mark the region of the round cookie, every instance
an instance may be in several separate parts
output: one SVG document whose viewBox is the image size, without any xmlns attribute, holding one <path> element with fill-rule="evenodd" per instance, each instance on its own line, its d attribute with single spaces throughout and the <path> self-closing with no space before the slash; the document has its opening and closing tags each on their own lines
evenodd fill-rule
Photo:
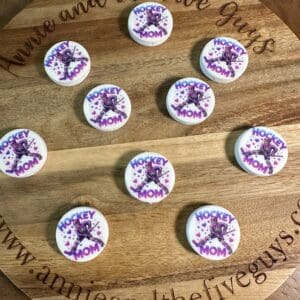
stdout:
<svg viewBox="0 0 300 300">
<path fill-rule="evenodd" d="M 172 191 L 175 183 L 175 172 L 173 166 L 167 158 L 157 153 L 149 152 L 144 152 L 134 157 L 129 163 L 125 172 L 125 182 L 127 189 L 131 196 L 140 201 L 150 203 L 150 204 L 159 202 L 166 198 Z"/>
<path fill-rule="evenodd" d="M 247 51 L 243 45 L 236 40 L 231 38 L 225 37 L 216 37 L 207 43 L 204 47 L 201 53 L 200 58 L 200 67 L 205 76 L 214 81 L 220 83 L 228 83 L 232 82 L 236 80 L 243 75 L 247 68 L 248 64 L 248 55 Z"/>
<path fill-rule="evenodd" d="M 56 243 L 61 253 L 69 260 L 77 262 L 87 262 L 97 257 L 104 249 L 106 247 L 109 235 L 109 228 L 106 219 L 103 214 L 94 208 L 88 207 L 77 207 L 67 212 L 60 220 L 57 225 L 56 232 Z"/>
<path fill-rule="evenodd" d="M 172 32 L 173 28 L 173 18 L 171 12 L 163 5 L 159 3 L 153 2 L 146 2 L 138 5 L 132 10 L 129 16 L 128 21 L 128 30 L 131 37 L 134 41 L 144 46 L 156 46 L 160 45 L 166 41 L 170 36 Z"/>
<path fill-rule="evenodd" d="M 12 177 L 19 178 L 23 178 L 31 176 L 35 174 L 41 170 L 45 163 L 47 159 L 47 147 L 45 142 L 41 136 L 35 132 L 31 130 L 27 129 L 17 129 L 7 133 L 6 135 L 1 138 L 0 143 L 0 170 L 7 175 Z"/>
<path fill-rule="evenodd" d="M 87 51 L 83 46 L 78 43 L 71 41 L 62 41 L 52 46 L 48 51 L 45 56 L 44 61 L 44 67 L 47 74 L 52 81 L 59 85 L 64 86 L 72 86 L 80 84 L 88 75 L 90 71 L 91 67 L 91 62 L 90 57 Z"/>
<path fill-rule="evenodd" d="M 178 122 L 187 125 L 195 125 L 200 123 L 206 120 L 212 113 L 214 109 L 215 105 L 215 98 L 214 93 L 210 86 L 202 80 L 195 78 L 183 78 L 174 83 L 170 89 L 168 93 L 166 103 L 167 109 L 171 117 Z"/>
<path fill-rule="evenodd" d="M 250 174 L 260 176 L 270 176 L 276 174 L 282 170 L 286 164 L 288 159 L 288 150 L 287 145 L 282 136 L 272 129 L 265 127 L 255 127 L 245 131 L 245 132 L 240 135 L 236 142 L 234 151 L 236 159 L 241 168 Z"/>
<path fill-rule="evenodd" d="M 236 219 L 229 211 L 222 207 L 214 205 L 206 205 L 195 210 L 190 216 L 186 225 L 186 233 L 189 244 L 196 253 L 204 258 L 211 260 L 222 260 L 227 258 L 233 254 L 237 250 L 240 240 L 240 229 L 238 221 Z"/>
<path fill-rule="evenodd" d="M 131 103 L 129 98 L 126 92 L 121 88 L 115 85 L 109 84 L 104 84 L 96 87 L 89 92 L 85 98 L 83 107 L 85 116 L 89 124 L 93 127 L 99 130 L 104 131 L 113 131 L 118 129 L 122 127 L 126 124 L 130 117 L 131 111 Z"/>
</svg>

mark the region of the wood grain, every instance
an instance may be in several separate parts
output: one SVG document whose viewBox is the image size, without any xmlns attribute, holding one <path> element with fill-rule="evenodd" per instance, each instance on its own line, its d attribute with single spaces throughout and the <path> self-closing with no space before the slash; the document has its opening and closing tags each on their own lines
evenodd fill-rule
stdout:
<svg viewBox="0 0 300 300">
<path fill-rule="evenodd" d="M 297 0 L 291 0 L 287 1 L 283 0 L 261 0 L 262 3 L 267 6 L 281 18 L 300 39 L 300 20 L 298 16 L 299 15 L 300 7 L 300 2 Z"/>
<path fill-rule="evenodd" d="M 247 265 L 269 247 L 281 230 L 294 231 L 293 223 L 288 222 L 299 195 L 299 84 L 299 43 L 294 35 L 268 10 L 255 1 L 240 1 L 240 15 L 266 35 L 278 40 L 275 53 L 258 55 L 250 51 L 250 66 L 245 76 L 232 85 L 222 86 L 212 83 L 217 99 L 217 106 L 214 115 L 202 125 L 194 127 L 184 127 L 171 120 L 166 114 L 164 99 L 168 88 L 175 79 L 188 75 L 204 78 L 196 67 L 197 58 L 205 39 L 217 35 L 228 35 L 241 39 L 231 23 L 221 28 L 214 25 L 219 16 L 215 4 L 203 12 L 170 3 L 177 24 L 169 42 L 157 49 L 145 49 L 133 43 L 123 29 L 128 11 L 128 4 L 113 4 L 99 12 L 94 11 L 68 24 L 57 24 L 56 30 L 32 55 L 25 66 L 12 69 L 21 77 L 16 78 L 1 70 L 0 88 L 2 117 L 0 122 L 3 133 L 13 127 L 29 127 L 41 133 L 45 138 L 50 149 L 47 165 L 38 176 L 18 181 L 0 175 L 1 202 L 0 210 L 13 232 L 37 258 L 30 267 L 37 271 L 45 264 L 54 272 L 93 291 L 105 291 L 110 297 L 151 299 L 153 288 L 166 293 L 173 287 L 179 295 L 186 297 L 197 290 L 202 293 L 202 279 L 214 276 L 215 284 L 227 280 L 239 270 L 247 269 Z M 82 279 L 82 266 L 68 263 L 56 250 L 53 234 L 57 220 L 68 209 L 77 204 L 72 200 L 81 195 L 89 195 L 91 203 L 102 211 L 108 218 L 112 233 L 109 245 L 103 256 L 87 266 Z M 231 210 L 240 220 L 243 236 L 238 253 L 229 260 L 216 264 L 199 259 L 189 250 L 184 237 L 184 224 L 192 208 L 206 202 L 223 205 Z M 241 128 L 256 124 L 274 126 L 286 138 L 290 151 L 289 164 L 282 173 L 275 177 L 263 179 L 248 176 L 235 165 L 232 155 L 233 144 Z M 127 162 L 136 153 L 144 150 L 157 151 L 167 156 L 175 165 L 177 180 L 174 192 L 167 200 L 156 206 L 145 206 L 129 198 L 123 186 L 123 172 Z M 125 88 L 132 100 L 134 113 L 127 126 L 114 134 L 100 134 L 84 123 L 82 112 L 82 101 L 88 89 L 100 82 L 114 82 Z M 66 37 L 82 42 L 88 49 L 93 59 L 93 69 L 90 77 L 79 87 L 65 89 L 52 85 L 42 71 L 41 59 L 48 46 Z M 1 40 L 5 41 L 5 50 L 0 55 L 10 55 L 30 33 L 32 26 L 41 24 L 46 17 L 56 16 L 61 9 L 72 6 L 73 1 L 34 1 L 0 33 Z M 236 288 L 235 299 L 261 299 L 271 294 L 293 271 L 299 260 L 299 238 L 294 244 L 287 248 L 288 261 L 277 263 L 268 275 L 268 279 L 261 287 L 253 282 L 249 288 Z M 33 298 L 57 299 L 57 293 L 28 275 L 29 268 L 20 265 L 11 252 L 1 245 L 0 267 L 17 286 Z M 226 297 L 231 294 L 225 289 Z"/>
</svg>

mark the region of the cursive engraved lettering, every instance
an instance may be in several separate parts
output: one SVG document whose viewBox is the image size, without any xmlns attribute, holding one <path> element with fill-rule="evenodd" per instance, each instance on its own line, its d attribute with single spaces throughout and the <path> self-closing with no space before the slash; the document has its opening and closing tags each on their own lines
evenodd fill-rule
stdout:
<svg viewBox="0 0 300 300">
<path fill-rule="evenodd" d="M 3 236 L 3 238 L 0 242 L 7 250 L 14 251 L 18 250 L 17 251 L 15 258 L 22 266 L 29 264 L 31 262 L 36 259 L 22 244 L 19 240 L 13 233 L 12 231 L 6 223 L 3 217 L 0 214 L 0 236 L 4 235 Z"/>
<path fill-rule="evenodd" d="M 243 21 L 242 17 L 235 15 L 238 11 L 239 7 L 237 3 L 233 1 L 223 4 L 219 10 L 221 18 L 216 23 L 217 26 L 221 27 L 232 21 L 234 26 L 239 33 L 247 34 L 247 38 L 243 40 L 246 44 L 246 48 L 253 46 L 252 51 L 257 54 L 261 54 L 265 52 L 274 52 L 276 42 L 273 38 L 263 39 L 263 36 L 258 32 L 256 28 L 252 28 L 248 23 Z M 54 32 L 55 28 L 55 20 L 45 20 L 43 24 L 43 28 L 33 27 L 32 29 L 35 34 L 26 39 L 22 48 L 18 48 L 11 58 L 0 54 L 0 68 L 12 75 L 18 77 L 15 73 L 10 70 L 11 65 L 20 66 L 26 65 L 26 61 L 32 54 L 36 47 L 41 45 L 43 39 L 47 37 L 48 33 Z M 59 19 L 64 22 L 75 19 L 82 14 L 87 14 L 91 8 L 98 7 L 103 8 L 106 6 L 107 0 L 87 0 L 86 2 L 81 1 L 76 4 L 69 11 L 68 9 L 60 11 L 58 15 Z M 200 10 L 204 10 L 211 6 L 210 0 L 175 0 L 176 3 L 182 3 L 186 8 L 195 4 L 196 8 Z M 123 0 L 117 0 L 118 3 L 123 3 Z"/>
<path fill-rule="evenodd" d="M 96 7 L 96 5 L 100 7 L 100 8 L 104 8 L 106 4 L 107 0 L 88 0 L 85 5 L 82 1 L 81 1 L 77 3 L 77 4 L 73 6 L 71 12 L 67 9 L 68 10 L 62 10 L 59 14 L 59 16 L 60 20 L 64 21 L 73 20 L 81 14 L 84 13 L 88 13 L 90 8 L 92 8 Z"/>
<path fill-rule="evenodd" d="M 211 5 L 210 0 L 175 0 L 177 4 L 178 3 L 182 3 L 185 7 L 188 7 L 194 4 L 195 3 L 197 8 L 200 10 L 203 10 L 207 8 Z"/>
<path fill-rule="evenodd" d="M 53 20 L 45 20 L 43 24 L 43 28 L 41 31 L 41 29 L 37 27 L 33 27 L 33 29 L 32 29 L 35 34 L 35 36 L 31 36 L 25 40 L 23 48 L 18 48 L 13 56 L 13 58 L 9 58 L 2 55 L 0 55 L 0 67 L 9 73 L 17 77 L 18 77 L 17 74 L 13 73 L 10 69 L 10 65 L 22 66 L 26 64 L 26 59 L 28 59 L 31 55 L 34 49 L 41 44 L 43 38 L 46 38 L 47 35 L 55 30 L 55 21 Z"/>
<path fill-rule="evenodd" d="M 238 4 L 233 1 L 225 3 L 221 6 L 219 12 L 222 17 L 216 23 L 217 26 L 221 27 L 227 24 L 231 21 L 233 25 L 239 33 L 247 34 L 247 38 L 241 41 L 246 41 L 245 47 L 248 48 L 254 46 L 252 49 L 254 53 L 258 54 L 262 54 L 266 51 L 270 52 L 274 52 L 275 46 L 275 40 L 271 38 L 265 39 L 263 37 L 256 28 L 251 27 L 248 23 L 243 21 L 242 17 L 237 15 L 239 8 Z"/>
<path fill-rule="evenodd" d="M 214 276 L 210 276 L 208 279 L 200 280 L 197 291 L 186 291 L 184 295 L 178 288 L 171 287 L 166 291 L 159 290 L 155 288 L 150 295 L 148 299 L 157 300 L 201 300 L 203 295 L 210 300 L 214 299 L 213 295 L 217 294 L 219 299 L 225 299 L 226 294 L 235 295 L 238 288 L 244 288 L 256 284 L 262 284 L 268 279 L 266 269 L 271 269 L 279 263 L 282 263 L 288 260 L 287 254 L 287 248 L 294 244 L 296 236 L 300 234 L 299 229 L 300 222 L 296 217 L 300 212 L 300 199 L 299 199 L 295 210 L 290 214 L 292 223 L 297 226 L 293 235 L 285 231 L 280 231 L 266 250 L 261 253 L 258 257 L 247 265 L 247 271 L 239 270 L 230 277 L 220 282 L 216 282 Z M 50 267 L 45 266 L 35 266 L 36 270 L 30 268 L 29 273 L 34 275 L 35 280 L 46 286 L 57 293 L 70 299 L 103 300 L 135 300 L 138 298 L 110 295 L 106 285 L 99 286 L 108 291 L 99 291 L 83 286 L 67 280 L 65 277 L 51 271 Z M 36 259 L 21 243 L 15 236 L 6 223 L 3 217 L 0 214 L 0 246 L 3 245 L 7 251 L 14 251 L 13 249 L 18 251 L 15 259 L 23 266 Z M 121 284 L 120 286 L 114 283 L 114 288 L 125 287 Z M 93 279 L 90 284 L 94 284 Z"/>
</svg>

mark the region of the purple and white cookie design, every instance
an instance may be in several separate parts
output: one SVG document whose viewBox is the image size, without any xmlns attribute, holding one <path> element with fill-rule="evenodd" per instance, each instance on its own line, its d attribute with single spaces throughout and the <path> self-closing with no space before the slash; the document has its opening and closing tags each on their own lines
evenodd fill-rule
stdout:
<svg viewBox="0 0 300 300">
<path fill-rule="evenodd" d="M 146 2 L 138 5 L 132 10 L 129 16 L 128 23 L 128 27 L 129 33 L 133 40 L 140 44 L 144 46 L 157 46 L 165 42 L 170 36 L 172 32 L 173 28 L 173 18 L 171 12 L 163 5 L 159 3 L 153 2 Z"/>
<path fill-rule="evenodd" d="M 102 131 L 113 131 L 118 129 L 122 127 L 126 124 L 130 117 L 131 111 L 131 103 L 129 98 L 126 92 L 121 88 L 115 85 L 109 84 L 103 84 L 105 85 L 100 85 L 91 90 L 87 95 L 84 101 L 84 113 L 87 120 L 90 125 L 95 128 Z"/>
<path fill-rule="evenodd" d="M 214 109 L 215 105 L 215 98 L 214 93 L 210 86 L 203 81 L 196 78 L 184 78 L 179 80 L 173 84 L 168 93 L 166 103 L 167 109 L 171 117 L 175 120 L 185 125 L 193 125 L 198 124 L 206 120 L 212 113 Z"/>
<path fill-rule="evenodd" d="M 13 177 L 19 178 L 23 178 L 31 176 L 39 172 L 44 165 L 47 159 L 47 147 L 44 141 L 41 136 L 34 132 L 28 129 L 16 129 L 6 134 L 0 141 L 0 170 L 7 175 Z"/>
<path fill-rule="evenodd" d="M 288 150 L 287 145 L 282 136 L 272 129 L 265 127 L 254 127 L 242 133 L 236 142 L 235 147 L 235 156 L 237 161 L 243 170 L 253 175 L 264 176 L 271 176 L 281 171 L 287 163 L 288 155 Z"/>
<path fill-rule="evenodd" d="M 109 235 L 109 228 L 106 219 L 100 211 L 90 207 L 77 207 L 67 212 L 59 221 L 56 230 L 56 239 L 57 245 L 62 254 L 69 260 L 77 262 L 87 262 L 97 257 L 104 249 L 106 247 Z"/>
<path fill-rule="evenodd" d="M 200 65 L 201 69 L 205 76 L 214 81 L 220 83 L 228 83 L 238 79 L 246 71 L 248 64 L 248 55 L 247 51 L 243 45 L 236 40 L 231 38 L 223 37 L 217 37 L 207 43 L 203 49 L 200 56 Z"/>
<path fill-rule="evenodd" d="M 88 75 L 90 71 L 91 67 L 91 62 L 90 57 L 87 51 L 83 46 L 78 43 L 71 41 L 63 41 L 58 43 L 51 47 L 45 56 L 44 61 L 44 67 L 47 74 L 52 81 L 59 85 L 66 86 L 73 86 L 81 83 Z"/>
<path fill-rule="evenodd" d="M 151 203 L 156 203 L 161 201 L 169 195 L 173 189 L 175 182 L 175 172 L 173 166 L 167 158 L 157 153 L 149 152 L 144 152 L 134 157 L 129 163 L 125 172 L 125 182 L 127 189 L 131 196 L 143 202 Z"/>
<path fill-rule="evenodd" d="M 190 216 L 187 222 L 186 229 L 186 233 L 188 241 L 193 250 L 199 255 L 210 260 L 220 260 L 225 259 L 232 255 L 237 250 L 240 240 L 240 228 L 237 219 L 227 210 L 222 207 L 214 205 L 206 205 L 195 210 Z"/>
</svg>

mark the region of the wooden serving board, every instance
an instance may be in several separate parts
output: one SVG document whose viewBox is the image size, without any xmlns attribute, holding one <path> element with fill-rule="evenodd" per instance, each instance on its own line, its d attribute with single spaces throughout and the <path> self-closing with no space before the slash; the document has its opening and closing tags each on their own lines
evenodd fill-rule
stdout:
<svg viewBox="0 0 300 300">
<path fill-rule="evenodd" d="M 74 19 L 65 21 L 61 18 L 77 4 L 72 0 L 34 0 L 0 32 L 0 107 L 1 111 L 0 128 L 1 135 L 14 128 L 25 127 L 37 131 L 45 138 L 50 152 L 46 166 L 37 176 L 17 181 L 0 174 L 0 268 L 14 283 L 32 299 L 139 300 L 264 299 L 285 281 L 300 262 L 300 227 L 295 222 L 300 219 L 300 206 L 297 202 L 300 194 L 300 117 L 299 113 L 300 43 L 290 30 L 270 11 L 256 0 L 222 1 L 163 1 L 173 12 L 175 24 L 173 34 L 166 44 L 155 48 L 147 48 L 137 45 L 128 37 L 126 26 L 129 11 L 138 1 L 83 1 Z M 228 36 L 236 38 L 249 47 L 250 63 L 246 74 L 236 82 L 226 85 L 209 82 L 216 93 L 216 108 L 214 114 L 203 124 L 192 127 L 182 126 L 168 117 L 165 105 L 165 98 L 169 87 L 176 79 L 189 76 L 205 79 L 198 67 L 198 56 L 205 42 L 214 36 Z M 230 210 L 238 219 L 241 226 L 241 242 L 238 251 L 227 260 L 216 262 L 207 261 L 194 254 L 186 243 L 185 224 L 190 213 L 203 203 L 218 204 Z M 55 230 L 58 220 L 68 209 L 81 204 L 95 206 L 107 217 L 111 233 L 108 245 L 103 254 L 90 263 L 78 264 L 67 261 L 58 251 L 55 244 Z M 264 178 L 250 176 L 237 167 L 233 157 L 233 145 L 241 130 L 254 125 L 271 126 L 285 137 L 289 147 L 289 161 L 284 170 L 276 176 Z M 123 180 L 125 166 L 132 157 L 142 151 L 156 151 L 168 157 L 174 165 L 177 179 L 174 191 L 167 199 L 159 204 L 150 206 L 134 200 L 126 193 Z M 125 127 L 115 133 L 101 133 L 90 127 L 84 119 L 82 108 L 83 98 L 91 87 L 108 81 L 124 88 L 132 99 L 133 111 L 131 118 Z M 43 57 L 47 49 L 56 42 L 67 39 L 78 41 L 88 49 L 92 59 L 91 75 L 81 85 L 70 88 L 59 87 L 50 82 L 43 70 Z M 88 4 L 96 6 L 83 13 L 79 10 Z M 272 254 L 273 262 L 267 257 L 267 252 Z"/>
</svg>

